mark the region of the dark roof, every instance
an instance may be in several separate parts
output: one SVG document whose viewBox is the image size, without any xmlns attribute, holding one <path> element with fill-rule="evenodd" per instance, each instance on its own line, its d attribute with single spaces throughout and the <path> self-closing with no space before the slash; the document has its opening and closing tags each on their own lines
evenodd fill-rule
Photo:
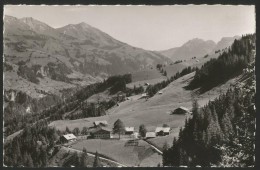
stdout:
<svg viewBox="0 0 260 170">
<path fill-rule="evenodd" d="M 94 129 L 90 132 L 95 133 L 99 131 L 102 130 L 110 132 L 113 131 L 111 129 L 104 127 L 98 127 Z"/>
</svg>

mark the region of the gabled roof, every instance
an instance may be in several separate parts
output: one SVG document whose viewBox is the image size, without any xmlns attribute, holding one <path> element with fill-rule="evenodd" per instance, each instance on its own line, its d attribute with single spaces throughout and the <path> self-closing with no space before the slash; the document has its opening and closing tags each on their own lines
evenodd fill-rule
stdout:
<svg viewBox="0 0 260 170">
<path fill-rule="evenodd" d="M 156 136 L 155 132 L 146 132 L 146 137 L 156 137 Z"/>
<path fill-rule="evenodd" d="M 107 121 L 103 120 L 105 121 L 95 121 L 93 122 L 96 126 L 100 124 L 108 125 Z"/>
<path fill-rule="evenodd" d="M 134 127 L 125 127 L 125 131 L 129 132 L 133 132 L 134 131 Z"/>
<path fill-rule="evenodd" d="M 169 132 L 170 131 L 170 127 L 156 127 L 155 133 L 156 132 L 157 133 L 161 131 L 165 132 Z"/>
<path fill-rule="evenodd" d="M 108 128 L 104 127 L 100 127 L 101 129 L 107 131 L 111 132 L 112 130 Z"/>
<path fill-rule="evenodd" d="M 75 139 L 76 139 L 76 136 L 73 134 L 67 134 L 62 136 L 64 137 L 64 138 L 68 140 Z"/>
<path fill-rule="evenodd" d="M 163 131 L 165 133 L 170 132 L 170 127 L 165 127 Z"/>
<path fill-rule="evenodd" d="M 177 108 L 177 109 L 181 109 L 186 111 L 189 112 L 189 109 L 185 107 L 181 106 Z M 176 109 L 175 109 L 175 110 L 176 110 Z"/>
<path fill-rule="evenodd" d="M 101 130 L 108 131 L 109 132 L 113 131 L 111 129 L 104 127 L 99 127 L 95 129 L 91 132 L 94 133 L 95 133 Z"/>
<path fill-rule="evenodd" d="M 178 108 L 188 111 L 189 111 L 189 109 L 185 107 L 182 106 Z"/>
</svg>

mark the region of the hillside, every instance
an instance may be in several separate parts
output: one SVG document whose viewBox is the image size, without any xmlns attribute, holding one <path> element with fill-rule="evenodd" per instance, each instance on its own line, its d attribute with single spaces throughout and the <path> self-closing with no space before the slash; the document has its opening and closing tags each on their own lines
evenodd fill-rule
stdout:
<svg viewBox="0 0 260 170">
<path fill-rule="evenodd" d="M 23 113 L 27 114 L 37 112 L 58 102 L 64 100 L 82 87 L 98 82 L 102 81 L 112 75 L 116 75 L 143 70 L 159 63 L 164 63 L 169 61 L 169 59 L 155 52 L 148 51 L 128 45 L 113 38 L 107 34 L 85 23 L 72 24 L 56 29 L 42 22 L 30 17 L 27 17 L 19 19 L 11 16 L 4 16 L 4 83 L 5 109 L 9 104 L 9 110 L 17 114 Z M 25 97 L 25 100 L 20 102 L 20 96 Z"/>
</svg>

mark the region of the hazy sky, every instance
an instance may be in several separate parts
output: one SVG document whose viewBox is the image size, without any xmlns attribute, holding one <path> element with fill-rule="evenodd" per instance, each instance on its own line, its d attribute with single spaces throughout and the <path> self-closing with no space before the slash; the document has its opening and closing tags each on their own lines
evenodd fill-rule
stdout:
<svg viewBox="0 0 260 170">
<path fill-rule="evenodd" d="M 173 6 L 26 6 L 28 5 L 20 6 L 9 5 L 4 7 L 4 14 L 10 15 L 18 18 L 27 17 L 32 17 L 46 23 L 55 28 L 64 26 L 68 24 L 74 24 L 82 22 L 85 22 L 99 29 L 117 39 L 130 45 L 150 50 L 162 50 L 180 46 L 187 41 L 193 38 L 200 38 L 207 40 L 219 41 L 223 37 L 232 36 L 255 32 L 255 13 L 254 6 L 227 6 L 219 5 L 209 6 L 205 5 L 197 6 L 193 5 Z"/>
</svg>

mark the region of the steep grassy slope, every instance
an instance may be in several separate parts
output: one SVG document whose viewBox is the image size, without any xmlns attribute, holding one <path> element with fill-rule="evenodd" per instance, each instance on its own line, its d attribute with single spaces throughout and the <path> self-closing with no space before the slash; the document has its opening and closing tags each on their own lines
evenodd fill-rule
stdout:
<svg viewBox="0 0 260 170">
<path fill-rule="evenodd" d="M 153 150 L 150 145 L 140 139 L 138 146 L 127 146 L 125 145 L 127 141 L 125 140 L 107 140 L 93 139 L 89 140 L 86 140 L 77 142 L 76 144 L 72 145 L 72 149 L 73 148 L 80 150 L 82 150 L 84 146 L 88 150 L 86 151 L 94 152 L 98 151 L 98 153 L 100 153 L 117 161 L 128 166 L 155 167 L 160 163 L 161 165 L 162 163 L 161 155 L 160 155 Z"/>
</svg>

